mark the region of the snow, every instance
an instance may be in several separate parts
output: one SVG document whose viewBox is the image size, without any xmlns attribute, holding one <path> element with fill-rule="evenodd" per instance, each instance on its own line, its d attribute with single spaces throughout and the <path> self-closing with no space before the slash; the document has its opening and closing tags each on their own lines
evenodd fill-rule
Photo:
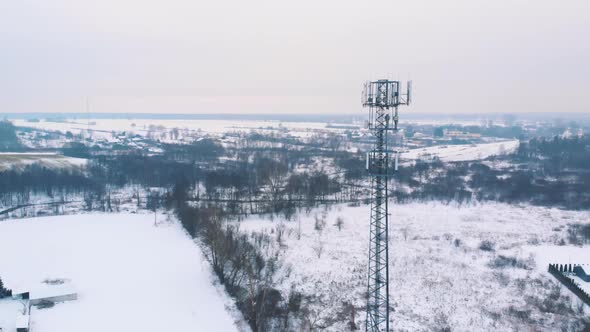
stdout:
<svg viewBox="0 0 590 332">
<path fill-rule="evenodd" d="M 543 245 L 545 246 L 527 247 L 525 248 L 534 253 L 537 258 L 537 262 L 540 263 L 539 268 L 542 270 L 547 270 L 549 264 L 575 264 L 579 265 L 584 264 L 590 264 L 590 253 L 588 247 L 568 246 L 555 246 Z"/>
<path fill-rule="evenodd" d="M 544 260 L 535 261 L 530 249 L 534 243 L 544 246 L 552 246 L 567 238 L 568 223 L 584 222 L 590 218 L 590 211 L 566 211 L 549 208 L 490 203 L 463 206 L 445 205 L 438 203 L 413 203 L 404 205 L 390 204 L 390 214 L 391 303 L 396 310 L 392 316 L 394 331 L 424 331 L 440 328 L 439 318 L 445 321 L 453 331 L 494 330 L 529 330 L 530 326 L 507 319 L 497 319 L 496 314 L 503 315 L 512 306 L 531 310 L 531 319 L 543 318 L 544 325 L 535 326 L 538 331 L 550 331 L 560 324 L 558 320 L 562 318 L 541 312 L 524 300 L 529 296 L 544 299 L 546 290 L 542 283 L 555 282 L 554 278 L 545 272 Z M 329 210 L 315 209 L 308 214 L 302 213 L 290 220 L 265 218 L 253 216 L 239 223 L 241 231 L 263 233 L 275 238 L 279 227 L 285 227 L 283 244 L 278 246 L 286 266 L 278 288 L 287 293 L 293 287 L 305 294 L 318 296 L 316 311 L 320 317 L 332 315 L 340 310 L 342 302 L 352 302 L 357 308 L 357 326 L 363 326 L 365 301 L 369 223 L 369 206 L 350 207 L 343 204 Z M 513 257 L 525 263 L 527 267 L 493 267 L 498 256 Z M 321 232 L 314 229 L 315 217 L 326 213 L 326 226 Z M 573 255 L 589 253 L 590 246 L 580 248 L 563 247 L 564 252 Z M 480 250 L 479 246 L 485 239 L 493 242 L 496 249 L 490 252 Z M 344 331 L 346 327 L 337 323 L 324 331 Z M 343 218 L 344 224 L 340 231 L 334 226 L 337 217 Z M 299 220 L 301 225 L 301 239 L 297 237 Z M 319 259 L 316 249 L 323 246 L 323 251 Z M 528 284 L 523 289 L 518 287 L 524 280 Z M 559 231 L 553 229 L 558 226 L 563 226 Z"/>
<path fill-rule="evenodd" d="M 205 260 L 199 248 L 186 234 L 177 222 L 163 222 L 154 227 L 154 214 L 87 214 L 0 221 L 0 273 L 7 288 L 21 289 L 34 286 L 47 279 L 68 279 L 77 285 L 78 300 L 56 304 L 53 308 L 31 310 L 31 329 L 37 332 L 64 332 L 83 331 L 87 332 L 148 331 L 238 331 L 233 316 L 235 310 L 228 296 L 214 282 L 209 264 Z M 0 302 L 0 323 L 7 310 L 14 321 L 16 316 L 15 305 Z"/>
<path fill-rule="evenodd" d="M 79 168 L 85 166 L 88 159 L 69 157 L 53 153 L 2 153 L 0 156 L 0 171 L 11 170 L 21 170 L 28 165 L 37 164 L 44 167 L 52 169 L 60 169 L 64 168 L 68 169 Z"/>
<path fill-rule="evenodd" d="M 510 141 L 465 145 L 441 145 L 424 148 L 412 149 L 402 153 L 402 160 L 430 159 L 436 157 L 446 162 L 480 160 L 485 159 L 491 156 L 506 154 L 516 151 L 519 145 L 519 140 L 512 140 Z"/>
<path fill-rule="evenodd" d="M 30 324 L 29 325 L 30 320 L 30 316 L 28 315 L 24 315 L 18 314 L 16 318 L 16 322 L 15 324 L 16 328 L 29 328 Z"/>
<path fill-rule="evenodd" d="M 3 332 L 15 332 L 19 317 L 24 307 L 20 302 L 10 299 L 0 299 L 0 330 Z"/>
</svg>

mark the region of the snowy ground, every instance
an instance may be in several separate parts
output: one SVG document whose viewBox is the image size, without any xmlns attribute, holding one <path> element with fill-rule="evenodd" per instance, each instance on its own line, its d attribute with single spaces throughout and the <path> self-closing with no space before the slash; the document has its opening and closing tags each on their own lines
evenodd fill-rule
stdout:
<svg viewBox="0 0 590 332">
<path fill-rule="evenodd" d="M 24 309 L 23 305 L 19 301 L 15 301 L 11 299 L 2 299 L 0 302 L 0 331 L 13 332 L 15 331 L 17 313 L 19 313 Z"/>
<path fill-rule="evenodd" d="M 540 207 L 488 204 L 457 207 L 437 203 L 423 204 L 391 205 L 391 291 L 393 307 L 393 325 L 395 331 L 431 331 L 447 326 L 453 331 L 504 331 L 521 330 L 552 331 L 559 327 L 578 323 L 584 314 L 568 312 L 558 313 L 549 312 L 542 304 L 551 289 L 559 288 L 553 277 L 546 272 L 547 258 L 538 258 L 533 248 L 557 249 L 572 255 L 582 254 L 587 261 L 590 247 L 555 246 L 566 237 L 567 224 L 588 222 L 590 212 L 565 211 Z M 281 252 L 286 265 L 285 274 L 278 287 L 287 292 L 292 286 L 306 294 L 316 294 L 321 299 L 315 304 L 317 316 L 326 321 L 341 309 L 342 302 L 353 302 L 357 307 L 356 324 L 362 326 L 364 319 L 364 294 L 366 287 L 369 206 L 351 207 L 341 205 L 326 212 L 326 226 L 321 232 L 315 229 L 315 217 L 322 219 L 323 209 L 317 209 L 288 221 L 251 217 L 240 223 L 242 232 L 263 232 L 276 239 L 280 228 L 285 227 Z M 561 295 L 554 300 L 573 308 L 580 305 L 578 299 L 562 287 Z M 345 331 L 344 324 L 334 324 L 325 331 Z M 488 252 L 479 248 L 484 240 L 490 241 L 492 248 Z M 339 216 L 345 223 L 340 231 L 334 225 Z M 590 308 L 586 307 L 586 315 L 590 312 Z M 299 227 L 302 234 L 298 240 Z"/>
<path fill-rule="evenodd" d="M 412 149 L 407 152 L 404 152 L 401 156 L 402 161 L 405 160 L 413 160 L 420 159 L 429 160 L 436 157 L 446 162 L 480 160 L 485 159 L 491 156 L 512 153 L 519 147 L 519 140 L 512 140 L 510 141 L 465 145 L 442 145 L 424 148 Z"/>
<path fill-rule="evenodd" d="M 61 168 L 70 169 L 81 168 L 86 165 L 87 161 L 86 159 L 69 157 L 53 153 L 14 153 L 0 153 L 0 171 L 11 170 L 20 170 L 27 166 L 35 163 L 50 169 L 63 169 Z"/>
<path fill-rule="evenodd" d="M 234 320 L 235 310 L 231 301 L 219 287 L 214 285 L 210 269 L 199 249 L 182 230 L 180 225 L 175 222 L 164 222 L 164 216 L 158 216 L 162 221 L 158 227 L 154 226 L 154 216 L 145 214 L 83 214 L 76 215 L 0 221 L 0 274 L 8 288 L 21 288 L 33 287 L 46 278 L 66 278 L 76 284 L 79 293 L 77 301 L 56 304 L 52 309 L 32 309 L 32 332 L 83 332 L 151 331 L 155 332 L 176 331 L 238 331 Z M 12 310 L 9 305 L 0 303 L 0 309 Z"/>
</svg>

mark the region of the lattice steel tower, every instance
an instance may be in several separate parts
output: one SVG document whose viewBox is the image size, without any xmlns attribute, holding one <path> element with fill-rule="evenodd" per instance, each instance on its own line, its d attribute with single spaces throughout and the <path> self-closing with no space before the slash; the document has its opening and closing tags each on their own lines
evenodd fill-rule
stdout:
<svg viewBox="0 0 590 332">
<path fill-rule="evenodd" d="M 371 182 L 372 198 L 371 196 L 370 230 L 369 265 L 368 276 L 368 293 L 366 323 L 366 332 L 389 332 L 389 260 L 388 219 L 388 179 L 391 174 L 390 163 L 390 155 L 394 155 L 394 169 L 397 169 L 398 151 L 389 149 L 388 144 L 389 132 L 398 132 L 398 105 L 409 105 L 411 97 L 411 82 L 407 83 L 406 93 L 402 95 L 400 81 L 379 80 L 365 83 L 362 98 L 363 107 L 369 107 L 369 116 L 368 127 L 373 133 L 375 137 L 374 149 L 367 154 L 367 168 L 372 177 Z"/>
</svg>

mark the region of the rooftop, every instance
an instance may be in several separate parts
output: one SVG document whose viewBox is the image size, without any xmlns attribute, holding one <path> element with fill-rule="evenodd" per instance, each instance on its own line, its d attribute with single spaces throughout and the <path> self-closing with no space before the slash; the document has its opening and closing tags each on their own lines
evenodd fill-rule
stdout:
<svg viewBox="0 0 590 332">
<path fill-rule="evenodd" d="M 23 315 L 19 313 L 16 317 L 16 325 L 15 323 L 16 328 L 29 328 L 30 315 Z"/>
<path fill-rule="evenodd" d="M 69 283 L 57 285 L 51 285 L 43 284 L 38 287 L 32 289 L 29 293 L 29 300 L 41 299 L 66 295 L 74 294 L 78 293 L 76 289 L 73 285 Z"/>
<path fill-rule="evenodd" d="M 32 300 L 73 294 L 77 294 L 77 289 L 73 284 L 68 281 L 63 281 L 65 282 L 59 284 L 41 283 L 33 285 L 28 285 L 24 288 L 23 286 L 13 289 L 13 295 L 17 295 L 25 293 L 29 293 L 29 299 Z"/>
</svg>

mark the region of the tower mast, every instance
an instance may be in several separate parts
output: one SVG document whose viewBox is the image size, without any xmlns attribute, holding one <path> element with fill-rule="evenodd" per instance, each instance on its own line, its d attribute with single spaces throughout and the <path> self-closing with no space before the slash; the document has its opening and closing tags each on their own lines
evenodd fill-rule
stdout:
<svg viewBox="0 0 590 332">
<path fill-rule="evenodd" d="M 405 94 L 401 94 L 400 81 L 379 80 L 365 83 L 362 100 L 363 106 L 369 108 L 369 117 L 368 126 L 375 137 L 374 149 L 367 154 L 367 168 L 371 176 L 371 191 L 370 236 L 366 325 L 366 332 L 389 332 L 389 266 L 388 181 L 390 174 L 390 153 L 399 153 L 388 148 L 388 136 L 390 131 L 398 132 L 398 105 L 409 105 L 411 94 L 411 81 L 407 85 L 407 90 Z"/>
</svg>

